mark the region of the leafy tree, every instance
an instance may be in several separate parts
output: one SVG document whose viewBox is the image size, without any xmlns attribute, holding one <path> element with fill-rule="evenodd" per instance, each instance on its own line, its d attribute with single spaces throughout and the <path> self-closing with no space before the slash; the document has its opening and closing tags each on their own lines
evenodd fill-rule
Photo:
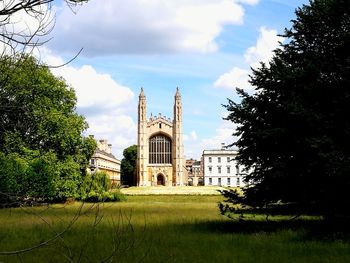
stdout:
<svg viewBox="0 0 350 263">
<path fill-rule="evenodd" d="M 79 147 L 84 141 L 80 133 L 88 127 L 83 117 L 75 112 L 76 102 L 76 97 L 73 89 L 67 86 L 64 80 L 56 77 L 51 73 L 47 67 L 43 65 L 39 65 L 33 57 L 15 58 L 0 58 L 0 102 L 5 110 L 0 112 L 0 147 L 6 153 L 19 151 L 21 147 L 26 147 L 30 149 L 44 151 L 54 150 L 60 160 L 68 155 L 74 155 L 80 150 Z"/>
<path fill-rule="evenodd" d="M 132 145 L 125 149 L 124 148 L 123 155 L 124 157 L 121 162 L 121 180 L 123 184 L 128 185 L 136 185 L 136 167 L 137 151 L 137 147 L 136 145 Z"/>
<path fill-rule="evenodd" d="M 280 203 L 294 207 L 296 212 L 316 212 L 328 216 L 343 214 L 350 214 L 350 200 L 347 195 L 350 183 L 350 106 L 350 0 L 315 0 L 296 10 L 296 19 L 292 21 L 292 28 L 286 29 L 283 36 L 287 38 L 285 43 L 275 50 L 273 59 L 268 65 L 262 64 L 259 69 L 253 70 L 250 83 L 257 88 L 255 94 L 250 95 L 242 90 L 237 89 L 242 101 L 238 103 L 228 100 L 226 107 L 229 112 L 227 119 L 239 125 L 234 135 L 240 137 L 235 144 L 239 150 L 238 161 L 251 171 L 245 180 L 249 185 L 242 196 L 233 191 L 224 193 L 230 203 L 238 203 L 257 208 L 270 207 Z M 228 211 L 229 207 L 222 206 L 222 212 Z"/>
<path fill-rule="evenodd" d="M 62 199 L 76 196 L 78 187 L 81 182 L 87 166 L 96 146 L 95 140 L 88 138 L 83 138 L 82 133 L 87 127 L 84 117 L 76 113 L 76 97 L 73 89 L 67 86 L 63 79 L 55 77 L 45 65 L 39 64 L 37 60 L 29 56 L 22 56 L 18 57 L 0 57 L 0 102 L 5 110 L 0 111 L 0 148 L 3 153 L 1 166 L 10 159 L 8 172 L 13 171 L 13 176 L 6 176 L 6 169 L 1 170 L 0 184 L 16 186 L 11 189 L 4 188 L 6 194 L 16 193 L 16 187 L 21 187 L 25 190 L 17 192 L 23 197 L 27 196 L 44 199 Z M 12 182 L 5 182 L 8 178 Z M 21 168 L 24 172 L 18 172 Z"/>
</svg>

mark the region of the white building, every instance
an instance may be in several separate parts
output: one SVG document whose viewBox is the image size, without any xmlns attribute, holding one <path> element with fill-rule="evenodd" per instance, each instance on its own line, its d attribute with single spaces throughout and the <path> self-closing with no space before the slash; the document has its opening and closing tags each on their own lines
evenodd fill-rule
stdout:
<svg viewBox="0 0 350 263">
<path fill-rule="evenodd" d="M 244 174 L 242 170 L 242 167 L 237 164 L 236 160 L 234 160 L 238 151 L 230 150 L 223 148 L 220 150 L 204 150 L 202 157 L 203 163 L 204 185 L 209 186 L 211 185 L 216 186 L 221 186 L 240 187 L 244 186 L 243 178 Z"/>
</svg>

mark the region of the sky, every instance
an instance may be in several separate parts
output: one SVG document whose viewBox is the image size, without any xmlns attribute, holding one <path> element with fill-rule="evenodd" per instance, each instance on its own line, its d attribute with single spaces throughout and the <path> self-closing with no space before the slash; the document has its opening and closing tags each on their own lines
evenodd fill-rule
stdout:
<svg viewBox="0 0 350 263">
<path fill-rule="evenodd" d="M 183 105 L 183 126 L 185 157 L 199 159 L 203 150 L 220 148 L 221 143 L 230 144 L 237 140 L 232 135 L 236 125 L 223 119 L 228 113 L 222 105 L 227 103 L 227 98 L 240 102 L 235 90 L 236 86 L 253 94 L 254 90 L 248 82 L 251 67 L 258 67 L 260 61 L 267 62 L 271 59 L 274 50 L 283 39 L 276 35 L 283 33 L 284 28 L 291 26 L 291 20 L 295 18 L 294 12 L 297 7 L 309 2 L 305 0 L 117 0 L 90 0 L 87 4 L 72 9 L 61 1 L 55 1 L 54 9 L 56 18 L 55 25 L 49 36 L 51 40 L 40 49 L 40 56 L 48 64 L 54 66 L 63 64 L 73 58 L 82 47 L 82 52 L 70 64 L 52 70 L 55 75 L 63 77 L 75 89 L 77 96 L 77 111 L 85 116 L 90 126 L 85 135 L 94 134 L 96 139 L 107 139 L 113 146 L 113 152 L 117 158 L 122 158 L 123 149 L 137 142 L 137 105 L 140 88 L 143 87 L 147 100 L 147 116 L 161 114 L 171 118 L 176 87 L 179 87 Z"/>
</svg>

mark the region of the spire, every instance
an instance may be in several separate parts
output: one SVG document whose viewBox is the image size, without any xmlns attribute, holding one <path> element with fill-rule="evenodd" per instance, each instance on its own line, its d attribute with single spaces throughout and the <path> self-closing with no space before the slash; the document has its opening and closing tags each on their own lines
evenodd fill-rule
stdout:
<svg viewBox="0 0 350 263">
<path fill-rule="evenodd" d="M 138 109 L 139 121 L 146 121 L 146 98 L 142 86 L 141 88 L 140 94 L 139 96 Z"/>
<path fill-rule="evenodd" d="M 139 97 L 141 98 L 145 97 L 144 90 L 143 92 L 143 87 L 141 87 L 141 89 Z"/>
<path fill-rule="evenodd" d="M 175 99 L 176 98 L 177 98 L 181 97 L 178 86 L 176 89 Z"/>
</svg>

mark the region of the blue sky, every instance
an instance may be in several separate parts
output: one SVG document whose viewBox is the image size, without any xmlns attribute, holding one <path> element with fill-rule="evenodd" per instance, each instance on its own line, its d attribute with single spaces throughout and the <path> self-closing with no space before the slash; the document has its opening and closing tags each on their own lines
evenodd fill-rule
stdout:
<svg viewBox="0 0 350 263">
<path fill-rule="evenodd" d="M 123 149 L 136 142 L 137 101 L 140 87 L 144 87 L 148 105 L 148 115 L 161 113 L 171 118 L 175 92 L 177 85 L 182 93 L 184 128 L 184 140 L 186 158 L 199 158 L 203 150 L 219 148 L 221 142 L 232 143 L 235 139 L 232 135 L 235 125 L 221 119 L 225 116 L 225 109 L 220 105 L 226 103 L 226 97 L 238 101 L 234 87 L 244 88 L 249 92 L 254 92 L 247 82 L 250 67 L 258 67 L 258 61 L 268 61 L 271 57 L 272 51 L 282 39 L 275 35 L 291 25 L 290 20 L 295 18 L 294 9 L 309 2 L 305 0 L 131 0 L 92 0 L 72 12 L 64 3 L 56 6 L 56 26 L 49 36 L 53 38 L 41 51 L 43 59 L 54 66 L 70 59 L 83 47 L 82 53 L 68 66 L 53 70 L 55 74 L 63 76 L 76 90 L 78 98 L 78 111 L 85 115 L 90 127 L 87 133 L 94 134 L 96 138 L 106 139 L 113 144 L 113 153 L 121 159 Z"/>
</svg>

